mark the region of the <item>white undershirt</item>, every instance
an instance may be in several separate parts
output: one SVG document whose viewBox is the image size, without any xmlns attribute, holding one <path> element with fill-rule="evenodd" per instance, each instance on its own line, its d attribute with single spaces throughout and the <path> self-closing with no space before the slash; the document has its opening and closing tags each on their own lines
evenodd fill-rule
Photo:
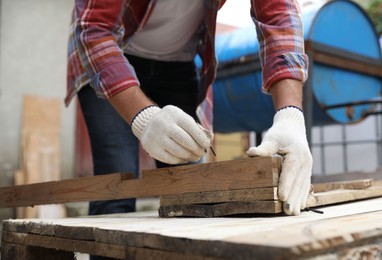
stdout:
<svg viewBox="0 0 382 260">
<path fill-rule="evenodd" d="M 197 39 L 195 33 L 202 20 L 204 8 L 203 7 L 203 0 L 158 0 L 158 1 L 146 25 L 138 32 L 134 34 L 125 48 L 123 52 L 140 57 L 158 60 L 169 61 L 190 61 L 194 59 L 196 52 Z"/>
</svg>

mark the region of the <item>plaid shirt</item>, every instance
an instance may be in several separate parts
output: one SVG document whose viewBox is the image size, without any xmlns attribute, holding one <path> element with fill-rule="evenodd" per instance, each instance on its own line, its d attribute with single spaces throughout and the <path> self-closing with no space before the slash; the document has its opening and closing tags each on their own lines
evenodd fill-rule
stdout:
<svg viewBox="0 0 382 260">
<path fill-rule="evenodd" d="M 68 105 L 70 101 L 84 85 L 90 83 L 99 97 L 106 99 L 129 87 L 139 85 L 134 69 L 123 55 L 123 48 L 132 35 L 143 27 L 148 20 L 158 0 L 76 0 L 73 12 L 68 51 L 67 84 L 67 95 L 64 102 Z M 251 14 L 256 25 L 258 37 L 260 44 L 260 55 L 263 68 L 263 89 L 266 93 L 271 85 L 282 79 L 289 78 L 304 82 L 307 77 L 308 58 L 304 53 L 304 46 L 302 24 L 300 14 L 296 0 L 252 0 Z M 204 0 L 205 10 L 202 23 L 197 32 L 199 38 L 198 53 L 202 60 L 201 77 L 201 91 L 199 101 L 198 115 L 202 124 L 207 128 L 212 129 L 212 90 L 211 86 L 215 77 L 217 65 L 214 46 L 217 10 L 224 4 L 225 0 Z"/>
</svg>

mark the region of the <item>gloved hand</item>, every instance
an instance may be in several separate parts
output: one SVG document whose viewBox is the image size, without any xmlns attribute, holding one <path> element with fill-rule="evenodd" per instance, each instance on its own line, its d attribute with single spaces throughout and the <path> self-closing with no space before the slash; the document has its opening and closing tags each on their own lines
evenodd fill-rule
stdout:
<svg viewBox="0 0 382 260">
<path fill-rule="evenodd" d="M 308 195 L 309 195 L 312 167 L 312 157 L 309 148 L 306 136 L 305 126 L 303 113 L 298 109 L 294 107 L 287 107 L 280 110 L 275 114 L 273 124 L 271 128 L 265 134 L 262 142 L 259 146 L 250 148 L 246 153 L 250 156 L 271 156 L 275 154 L 279 154 L 283 155 L 282 169 L 279 180 L 278 189 L 279 200 L 283 201 L 283 209 L 286 214 L 298 215 L 301 209 L 305 208 Z"/>
<path fill-rule="evenodd" d="M 169 105 L 162 108 L 155 106 L 151 106 L 144 109 L 136 115 L 131 124 L 133 133 L 140 140 L 143 147 L 150 156 L 165 163 L 172 164 L 179 164 L 198 161 L 206 152 L 210 146 L 213 137 L 213 133 L 201 127 L 194 119 L 179 108 L 174 106 Z"/>
</svg>

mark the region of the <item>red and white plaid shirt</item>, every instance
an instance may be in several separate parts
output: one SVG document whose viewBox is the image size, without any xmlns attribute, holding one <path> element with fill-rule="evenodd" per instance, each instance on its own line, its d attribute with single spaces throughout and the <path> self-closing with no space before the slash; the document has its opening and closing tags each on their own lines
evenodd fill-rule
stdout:
<svg viewBox="0 0 382 260">
<path fill-rule="evenodd" d="M 75 0 L 69 42 L 67 76 L 67 95 L 64 102 L 68 105 L 70 101 L 85 84 L 90 83 L 99 97 L 106 99 L 129 87 L 139 85 L 134 69 L 123 55 L 123 47 L 133 34 L 141 29 L 148 20 L 158 0 Z M 302 24 L 298 3 L 294 0 L 252 0 L 251 13 L 256 25 L 258 38 L 260 45 L 260 54 L 263 71 L 263 89 L 266 93 L 270 87 L 277 82 L 287 78 L 299 80 L 303 82 L 307 79 L 308 58 L 304 53 L 304 45 Z M 202 23 L 197 33 L 199 38 L 198 53 L 202 60 L 202 67 L 200 72 L 202 90 L 199 97 L 200 104 L 198 112 L 202 125 L 211 129 L 212 123 L 212 90 L 211 86 L 215 77 L 217 65 L 214 46 L 215 37 L 216 17 L 218 9 L 224 4 L 225 0 L 204 0 L 205 10 Z"/>
</svg>

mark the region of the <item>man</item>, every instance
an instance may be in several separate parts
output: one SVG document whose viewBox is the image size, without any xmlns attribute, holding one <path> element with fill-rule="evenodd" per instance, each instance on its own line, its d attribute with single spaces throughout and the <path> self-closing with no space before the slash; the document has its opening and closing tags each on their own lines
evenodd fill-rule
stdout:
<svg viewBox="0 0 382 260">
<path fill-rule="evenodd" d="M 208 0 L 76 0 L 69 46 L 67 105 L 77 93 L 85 117 L 91 142 L 95 175 L 117 172 L 132 172 L 138 175 L 138 140 L 150 156 L 156 159 L 159 167 L 169 164 L 179 164 L 199 161 L 209 148 L 213 135 L 195 121 L 206 127 L 211 126 L 212 100 L 211 85 L 215 77 L 216 67 L 214 48 L 214 39 L 217 11 L 226 1 Z M 312 159 L 307 142 L 302 108 L 302 85 L 307 77 L 308 58 L 304 53 L 303 31 L 297 2 L 293 0 L 252 0 L 251 14 L 257 27 L 263 71 L 263 91 L 272 95 L 276 111 L 273 124 L 264 137 L 261 145 L 248 150 L 249 156 L 267 156 L 279 153 L 284 156 L 283 167 L 279 184 L 279 197 L 284 203 L 284 213 L 297 215 L 305 206 L 310 186 Z M 99 214 L 134 211 L 135 200 L 118 200 L 90 203 L 89 214 Z M 194 61 L 197 54 L 204 61 L 201 70 L 197 72 Z"/>
</svg>

